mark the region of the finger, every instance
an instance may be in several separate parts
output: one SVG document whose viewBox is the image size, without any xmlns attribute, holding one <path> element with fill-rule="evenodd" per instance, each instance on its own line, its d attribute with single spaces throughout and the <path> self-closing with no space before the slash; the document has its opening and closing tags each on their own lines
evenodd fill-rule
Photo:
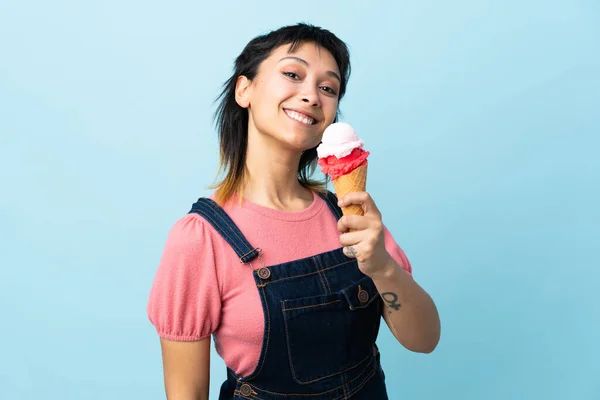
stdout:
<svg viewBox="0 0 600 400">
<path fill-rule="evenodd" d="M 351 231 L 353 232 L 344 233 L 339 237 L 340 243 L 343 246 L 352 246 L 357 244 L 361 242 L 364 238 L 364 231 Z"/>
<path fill-rule="evenodd" d="M 340 207 L 354 204 L 358 205 L 362 205 L 367 199 L 368 193 L 363 191 L 359 191 L 355 192 L 350 192 L 346 194 L 338 199 L 338 204 Z"/>
<path fill-rule="evenodd" d="M 354 246 L 347 246 L 343 248 L 343 251 L 346 256 L 350 258 L 356 258 L 359 256 L 359 252 L 356 245 L 352 245 Z"/>
<path fill-rule="evenodd" d="M 338 200 L 338 205 L 341 207 L 352 205 L 360 205 L 363 209 L 365 215 L 369 215 L 380 216 L 380 213 L 376 205 L 369 193 L 362 191 L 364 192 L 352 192 L 347 194 Z"/>
<path fill-rule="evenodd" d="M 369 221 L 366 217 L 358 215 L 345 215 L 340 218 L 338 222 L 338 230 L 341 232 L 347 232 L 351 230 L 359 231 L 367 229 L 369 226 Z"/>
</svg>

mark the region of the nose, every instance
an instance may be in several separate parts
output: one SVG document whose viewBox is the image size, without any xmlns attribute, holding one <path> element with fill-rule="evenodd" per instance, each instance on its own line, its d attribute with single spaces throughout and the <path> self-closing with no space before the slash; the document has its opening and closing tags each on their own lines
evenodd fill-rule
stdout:
<svg viewBox="0 0 600 400">
<path fill-rule="evenodd" d="M 311 107 L 319 107 L 319 105 L 318 98 L 312 99 L 308 97 L 303 97 L 302 101 L 305 103 L 310 104 Z"/>
<path fill-rule="evenodd" d="M 309 107 L 320 107 L 320 101 L 318 91 L 313 87 L 309 87 L 311 88 L 306 88 L 302 95 L 302 102 L 311 106 Z"/>
</svg>

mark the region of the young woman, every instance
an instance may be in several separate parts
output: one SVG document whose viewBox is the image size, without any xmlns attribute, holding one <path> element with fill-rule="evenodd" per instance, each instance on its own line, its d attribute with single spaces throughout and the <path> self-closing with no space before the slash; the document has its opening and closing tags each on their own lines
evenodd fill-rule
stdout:
<svg viewBox="0 0 600 400">
<path fill-rule="evenodd" d="M 382 223 L 381 215 L 369 193 L 355 192 L 338 201 L 326 188 L 326 183 L 310 179 L 316 160 L 316 149 L 327 126 L 336 121 L 338 106 L 345 92 L 350 72 L 349 54 L 346 45 L 329 31 L 303 23 L 274 31 L 250 41 L 236 61 L 234 74 L 225 84 L 217 114 L 222 168 L 226 175 L 209 198 L 200 198 L 186 215 L 173 225 L 149 296 L 148 315 L 160 336 L 167 396 L 169 400 L 208 399 L 210 336 L 214 338 L 216 350 L 226 363 L 228 379 L 222 385 L 219 399 L 369 399 L 388 399 L 376 341 L 382 315 L 398 342 L 411 351 L 429 353 L 436 347 L 441 331 L 436 307 L 427 293 L 412 279 L 410 262 Z M 360 204 L 365 216 L 342 216 L 340 205 Z"/>
</svg>

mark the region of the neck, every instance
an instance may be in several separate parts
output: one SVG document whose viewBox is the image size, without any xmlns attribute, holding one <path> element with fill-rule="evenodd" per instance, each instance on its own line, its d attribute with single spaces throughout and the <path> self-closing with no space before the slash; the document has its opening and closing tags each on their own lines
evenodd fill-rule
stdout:
<svg viewBox="0 0 600 400">
<path fill-rule="evenodd" d="M 242 197 L 256 204 L 275 209 L 287 211 L 299 211 L 305 209 L 313 200 L 313 195 L 311 191 L 300 184 L 298 180 L 298 168 L 301 155 L 301 151 L 292 151 L 284 149 L 270 142 L 260 135 L 249 133 L 246 157 L 246 164 L 247 174 L 242 190 Z"/>
</svg>

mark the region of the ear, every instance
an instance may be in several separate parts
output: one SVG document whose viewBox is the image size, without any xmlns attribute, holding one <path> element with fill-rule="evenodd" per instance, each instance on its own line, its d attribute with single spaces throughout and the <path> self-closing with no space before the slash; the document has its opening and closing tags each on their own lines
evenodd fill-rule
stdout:
<svg viewBox="0 0 600 400">
<path fill-rule="evenodd" d="M 236 101 L 240 107 L 244 108 L 248 108 L 250 104 L 249 94 L 251 81 L 247 77 L 243 76 L 239 76 L 236 83 L 235 93 L 235 97 Z"/>
</svg>

